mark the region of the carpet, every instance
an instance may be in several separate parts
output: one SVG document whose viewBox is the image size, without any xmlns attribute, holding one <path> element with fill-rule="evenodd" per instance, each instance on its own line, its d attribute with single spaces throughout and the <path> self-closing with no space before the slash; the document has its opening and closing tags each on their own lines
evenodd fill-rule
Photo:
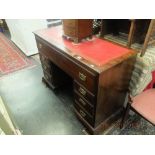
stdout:
<svg viewBox="0 0 155 155">
<path fill-rule="evenodd" d="M 8 39 L 3 33 L 0 33 L 0 76 L 11 73 L 24 68 L 34 66 L 35 64 L 33 60 L 34 59 L 28 58 L 15 46 L 13 42 Z"/>
<path fill-rule="evenodd" d="M 125 122 L 124 127 L 125 128 L 120 129 L 120 122 L 119 122 L 114 126 L 107 132 L 106 131 L 106 135 L 155 135 L 155 127 L 150 123 L 138 115 L 136 113 L 134 116 L 130 116 L 128 120 Z"/>
</svg>

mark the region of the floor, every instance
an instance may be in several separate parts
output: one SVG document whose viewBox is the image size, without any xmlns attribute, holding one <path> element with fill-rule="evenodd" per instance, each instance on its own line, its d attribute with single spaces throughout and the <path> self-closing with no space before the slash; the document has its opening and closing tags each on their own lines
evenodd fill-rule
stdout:
<svg viewBox="0 0 155 155">
<path fill-rule="evenodd" d="M 5 76 L 0 79 L 0 93 L 4 101 L 11 110 L 15 120 L 21 130 L 23 130 L 23 134 L 75 134 L 73 135 L 80 134 L 84 134 L 83 129 L 85 128 L 81 124 L 76 118 L 73 109 L 72 99 L 70 96 L 71 91 L 65 91 L 66 89 L 57 90 L 56 93 L 52 91 L 43 84 L 41 80 L 42 75 L 42 71 L 40 65 L 30 69 L 25 69 L 9 75 Z"/>
</svg>

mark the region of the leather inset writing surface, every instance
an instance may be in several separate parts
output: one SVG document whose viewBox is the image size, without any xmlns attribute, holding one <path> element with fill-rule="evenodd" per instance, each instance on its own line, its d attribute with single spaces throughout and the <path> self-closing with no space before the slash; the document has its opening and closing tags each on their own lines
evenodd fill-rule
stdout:
<svg viewBox="0 0 155 155">
<path fill-rule="evenodd" d="M 131 51 L 131 50 L 126 48 L 112 43 L 108 41 L 93 37 L 92 41 L 85 41 L 78 44 L 75 44 L 72 42 L 63 38 L 62 35 L 62 28 L 61 26 L 57 26 L 57 27 L 49 29 L 44 29 L 46 30 L 42 31 L 42 35 L 49 39 L 53 40 L 54 41 L 58 44 L 63 45 L 64 47 L 85 59 L 89 61 L 97 66 L 101 66 L 113 60 L 126 55 L 130 53 Z"/>
</svg>

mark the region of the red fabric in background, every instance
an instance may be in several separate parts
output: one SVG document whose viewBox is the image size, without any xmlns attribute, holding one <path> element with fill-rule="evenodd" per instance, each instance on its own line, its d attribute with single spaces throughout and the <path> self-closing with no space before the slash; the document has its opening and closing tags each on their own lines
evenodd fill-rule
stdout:
<svg viewBox="0 0 155 155">
<path fill-rule="evenodd" d="M 155 83 L 155 71 L 153 71 L 152 74 L 152 80 L 149 84 L 145 89 L 144 91 L 148 89 L 153 88 L 153 86 Z"/>
<path fill-rule="evenodd" d="M 75 44 L 72 42 L 62 38 L 62 27 L 60 26 L 56 26 L 58 27 L 53 27 L 49 29 L 44 29 L 46 30 L 42 31 L 42 35 L 50 40 L 52 40 L 59 44 L 64 46 L 66 48 L 71 51 L 75 54 L 80 56 L 85 59 L 98 66 L 105 64 L 110 61 L 125 55 L 132 52 L 132 51 L 124 47 L 111 43 L 111 42 L 96 38 L 94 36 L 92 41 L 85 41 L 81 43 L 77 44 Z"/>
</svg>

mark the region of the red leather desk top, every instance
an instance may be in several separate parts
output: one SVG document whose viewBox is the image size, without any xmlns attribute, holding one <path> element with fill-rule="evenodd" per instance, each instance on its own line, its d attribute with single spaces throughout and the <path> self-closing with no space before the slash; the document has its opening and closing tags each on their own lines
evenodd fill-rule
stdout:
<svg viewBox="0 0 155 155">
<path fill-rule="evenodd" d="M 58 44 L 60 44 L 64 46 L 64 47 L 78 55 L 83 58 L 98 66 L 101 66 L 113 60 L 125 55 L 129 53 L 131 53 L 131 49 L 128 49 L 124 47 L 114 44 L 108 41 L 104 40 L 95 37 L 94 36 L 92 41 L 85 41 L 78 44 L 75 44 L 72 42 L 63 38 L 62 35 L 62 27 L 60 26 L 56 26 L 58 27 L 53 27 L 49 29 L 46 29 L 42 31 L 42 35 L 54 41 Z"/>
</svg>

